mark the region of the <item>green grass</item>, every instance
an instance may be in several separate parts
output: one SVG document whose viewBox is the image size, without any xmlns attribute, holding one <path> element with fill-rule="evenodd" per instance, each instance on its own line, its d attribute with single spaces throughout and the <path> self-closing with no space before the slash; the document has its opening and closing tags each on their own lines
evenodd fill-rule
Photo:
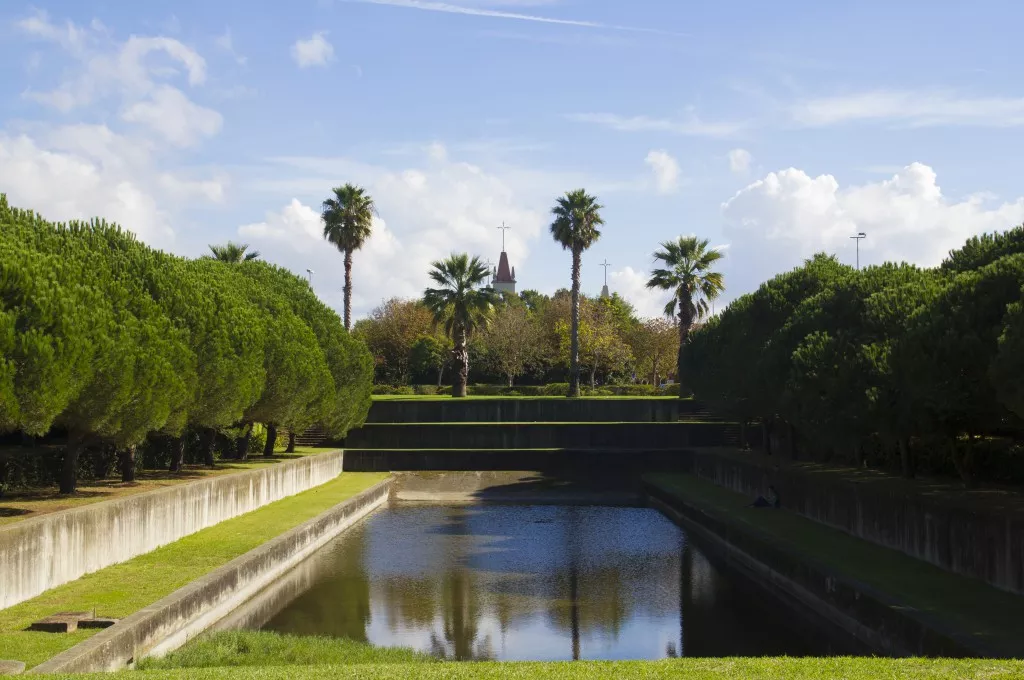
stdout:
<svg viewBox="0 0 1024 680">
<path fill-rule="evenodd" d="M 472 421 L 468 422 L 460 421 L 436 422 L 377 422 L 363 424 L 362 429 L 394 427 L 441 426 L 457 427 L 469 425 L 478 426 L 489 426 L 497 428 L 508 426 L 524 426 L 575 425 L 589 426 L 598 425 L 633 425 L 642 427 L 647 425 L 666 426 L 694 424 L 701 425 L 713 425 L 730 424 L 719 421 L 696 419 L 686 420 L 658 421 L 498 421 Z"/>
<path fill-rule="evenodd" d="M 435 657 L 406 648 L 394 647 L 379 647 L 343 638 L 287 635 L 261 631 L 226 631 L 202 636 L 164 658 L 143 659 L 137 666 L 141 670 L 158 669 L 247 666 L 314 665 L 323 664 L 408 663 L 436 661 Z"/>
<path fill-rule="evenodd" d="M 1006 680 L 1024 678 L 1024 661 L 895 659 L 831 657 L 827 658 L 738 658 L 669 660 L 648 662 L 564 662 L 542 663 L 520 662 L 479 662 L 239 667 L 200 668 L 147 671 L 127 671 L 111 674 L 49 676 L 77 680 L 146 679 L 151 678 L 191 680 L 334 680 L 338 678 L 361 680 L 570 680 L 614 678 L 618 680 L 787 680 L 934 680 L 952 678 L 964 680 Z"/>
<path fill-rule="evenodd" d="M 646 480 L 714 517 L 732 524 L 797 554 L 803 555 L 825 566 L 836 574 L 872 587 L 904 605 L 912 607 L 995 648 L 1020 656 L 1024 653 L 1024 598 L 997 589 L 978 580 L 960 576 L 893 550 L 870 543 L 791 512 L 745 507 L 751 499 L 690 475 L 664 474 L 645 475 Z"/>
<path fill-rule="evenodd" d="M 20 660 L 32 667 L 87 638 L 97 631 L 81 630 L 71 634 L 59 635 L 25 630 L 31 622 L 59 611 L 95 611 L 100 616 L 122 618 L 160 599 L 205 574 L 385 479 L 387 473 L 344 473 L 335 480 L 206 529 L 123 563 L 111 566 L 50 590 L 30 600 L 0 611 L 0 658 Z"/>
<path fill-rule="evenodd" d="M 171 473 L 165 470 L 139 470 L 136 482 L 123 483 L 116 476 L 109 479 L 83 481 L 73 494 L 60 494 L 56 486 L 20 490 L 6 494 L 0 500 L 0 527 L 46 514 L 150 491 L 164 487 L 196 481 L 210 477 L 248 471 L 308 456 L 336 450 L 336 447 L 318 448 L 297 446 L 294 453 L 284 453 L 282 448 L 269 458 L 263 457 L 260 452 L 245 461 L 222 460 L 213 468 L 197 465 L 187 465 L 180 473 Z"/>
</svg>

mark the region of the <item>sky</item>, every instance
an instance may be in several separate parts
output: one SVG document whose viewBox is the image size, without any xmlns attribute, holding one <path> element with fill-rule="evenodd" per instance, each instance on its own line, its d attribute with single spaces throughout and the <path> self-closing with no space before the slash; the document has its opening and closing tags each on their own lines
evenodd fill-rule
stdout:
<svg viewBox="0 0 1024 680">
<path fill-rule="evenodd" d="M 246 0 L 41 0 L 35 4 L 0 2 L 0 194 L 55 221 L 99 216 L 120 224 L 153 246 L 187 256 L 201 256 L 212 242 L 244 241 L 268 260 L 309 276 L 319 297 L 340 310 L 343 258 L 321 238 L 320 205 L 333 187 L 350 181 L 365 187 L 378 204 L 373 236 L 354 258 L 354 315 L 359 319 L 386 298 L 420 296 L 431 261 L 463 250 L 497 263 L 503 222 L 519 288 L 550 292 L 570 285 L 570 255 L 549 237 L 550 209 L 558 195 L 581 186 L 599 198 L 606 225 L 583 261 L 583 291 L 598 294 L 608 261 L 608 283 L 647 316 L 659 316 L 667 295 L 644 289 L 660 241 L 694 234 L 723 249 L 727 292 L 717 307 L 822 250 L 854 265 L 859 231 L 861 265 L 897 259 L 931 267 L 971 235 L 1024 223 L 1024 186 L 1019 182 L 1024 146 L 1024 85 L 1017 27 L 1024 23 L 1024 5 L 1013 0 L 806 2 L 638 0 Z"/>
</svg>

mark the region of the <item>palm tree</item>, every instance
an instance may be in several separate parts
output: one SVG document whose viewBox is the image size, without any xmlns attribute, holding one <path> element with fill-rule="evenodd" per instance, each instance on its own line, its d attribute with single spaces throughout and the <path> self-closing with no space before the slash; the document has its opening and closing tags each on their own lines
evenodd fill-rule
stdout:
<svg viewBox="0 0 1024 680">
<path fill-rule="evenodd" d="M 456 374 L 452 397 L 465 397 L 468 378 L 468 358 L 467 342 L 474 332 L 486 328 L 493 308 L 500 298 L 498 293 L 491 287 L 480 287 L 490 275 L 489 267 L 476 256 L 470 258 L 468 254 L 451 254 L 447 259 L 433 262 L 430 276 L 441 288 L 429 288 L 425 290 L 423 302 L 432 313 L 437 324 L 444 324 L 445 332 L 452 341 L 454 346 L 452 353 Z"/>
<path fill-rule="evenodd" d="M 551 232 L 554 239 L 572 253 L 571 319 L 570 354 L 570 378 L 569 397 L 580 397 L 579 362 L 579 320 L 580 312 L 579 301 L 581 258 L 582 252 L 590 247 L 600 236 L 600 231 L 596 228 L 604 224 L 599 211 L 604 207 L 597 203 L 596 197 L 587 194 L 584 189 L 577 189 L 566 193 L 563 197 L 558 198 L 552 212 L 554 219 L 551 225 Z"/>
<path fill-rule="evenodd" d="M 223 245 L 209 245 L 214 259 L 224 262 L 235 264 L 245 261 L 250 261 L 260 257 L 259 251 L 247 251 L 250 245 L 245 243 L 239 244 L 229 241 Z"/>
<path fill-rule="evenodd" d="M 372 219 L 376 212 L 374 201 L 362 188 L 349 183 L 333 189 L 333 195 L 322 203 L 323 236 L 344 254 L 345 282 L 343 291 L 344 323 L 346 330 L 351 330 L 351 306 L 352 284 L 351 278 L 352 260 L 352 253 L 362 247 L 371 234 L 372 228 Z"/>
<path fill-rule="evenodd" d="M 666 241 L 661 244 L 662 249 L 654 253 L 655 260 L 661 260 L 666 267 L 653 270 L 646 287 L 673 291 L 674 296 L 665 308 L 665 314 L 670 317 L 678 314 L 679 345 L 677 361 L 677 378 L 682 388 L 683 355 L 685 345 L 694 322 L 706 316 L 709 310 L 708 302 L 717 298 L 724 290 L 722 273 L 711 271 L 712 266 L 725 256 L 719 250 L 709 247 L 709 241 L 692 237 L 680 237 L 675 241 Z"/>
</svg>

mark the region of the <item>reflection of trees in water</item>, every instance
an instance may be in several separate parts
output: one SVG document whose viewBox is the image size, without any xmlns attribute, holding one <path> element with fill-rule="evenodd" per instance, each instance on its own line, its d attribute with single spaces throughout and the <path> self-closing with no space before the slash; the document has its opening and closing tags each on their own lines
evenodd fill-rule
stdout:
<svg viewBox="0 0 1024 680">
<path fill-rule="evenodd" d="M 385 579 L 376 581 L 374 589 L 375 593 L 383 602 L 389 629 L 393 632 L 402 627 L 413 628 L 430 626 L 435 619 L 437 607 L 436 598 L 437 578 L 428 576 L 392 576 Z"/>
<path fill-rule="evenodd" d="M 348 638 L 363 642 L 367 641 L 366 629 L 371 620 L 370 601 L 370 584 L 363 560 L 366 548 L 366 535 L 364 531 L 354 531 L 335 549 L 332 559 L 336 566 L 331 577 L 320 581 L 267 623 L 265 629 L 304 635 L 324 635 Z"/>
<path fill-rule="evenodd" d="M 493 657 L 493 648 L 489 635 L 478 641 L 479 627 L 482 610 L 480 603 L 480 592 L 472 572 L 460 569 L 451 571 L 444 575 L 441 591 L 441 611 L 443 640 L 436 632 L 431 634 L 432 652 L 437 656 L 459 660 L 488 659 Z"/>
</svg>

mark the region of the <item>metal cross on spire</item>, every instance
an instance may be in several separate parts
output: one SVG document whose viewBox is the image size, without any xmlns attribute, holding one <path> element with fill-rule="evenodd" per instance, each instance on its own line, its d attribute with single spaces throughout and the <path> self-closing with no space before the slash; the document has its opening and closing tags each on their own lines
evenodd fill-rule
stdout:
<svg viewBox="0 0 1024 680">
<path fill-rule="evenodd" d="M 607 286 L 607 277 L 608 269 L 611 265 L 607 262 L 606 258 L 605 261 L 599 264 L 604 268 L 604 285 Z"/>
<path fill-rule="evenodd" d="M 501 226 L 496 229 L 502 230 L 502 252 L 506 251 L 505 250 L 505 232 L 511 229 L 511 227 L 505 225 L 504 221 Z"/>
</svg>

